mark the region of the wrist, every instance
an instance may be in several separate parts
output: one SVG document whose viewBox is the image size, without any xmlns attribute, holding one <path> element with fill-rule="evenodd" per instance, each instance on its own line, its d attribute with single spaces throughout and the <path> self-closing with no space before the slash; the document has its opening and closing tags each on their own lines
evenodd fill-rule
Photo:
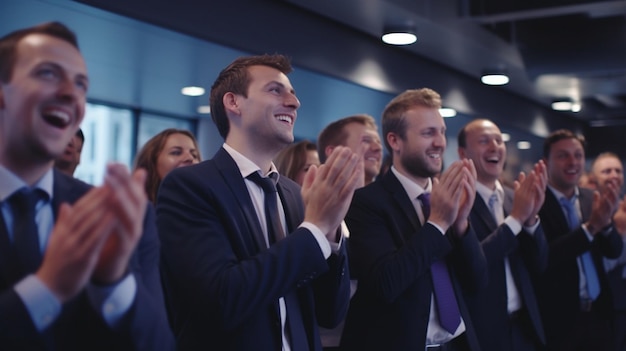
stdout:
<svg viewBox="0 0 626 351">
<path fill-rule="evenodd" d="M 527 227 L 531 227 L 535 225 L 539 220 L 539 219 L 538 215 L 533 215 L 535 216 L 532 216 L 524 222 L 524 226 Z"/>
</svg>

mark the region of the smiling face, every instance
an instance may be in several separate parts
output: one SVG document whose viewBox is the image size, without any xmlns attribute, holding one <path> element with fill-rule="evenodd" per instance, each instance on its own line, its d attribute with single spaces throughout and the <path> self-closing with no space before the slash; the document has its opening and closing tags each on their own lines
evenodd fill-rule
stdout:
<svg viewBox="0 0 626 351">
<path fill-rule="evenodd" d="M 0 82 L 0 161 L 9 168 L 25 168 L 24 163 L 48 163 L 52 165 L 53 161 L 61 155 L 76 132 L 83 118 L 88 82 L 85 62 L 76 48 L 66 41 L 45 34 L 32 34 L 23 38 L 17 45 L 17 55 L 11 79 L 8 83 Z"/>
<path fill-rule="evenodd" d="M 593 165 L 592 174 L 595 182 L 599 188 L 604 188 L 609 181 L 613 181 L 616 186 L 621 189 L 624 181 L 623 168 L 621 161 L 613 155 L 608 155 L 604 156 L 599 156 L 595 161 Z"/>
<path fill-rule="evenodd" d="M 462 158 L 468 158 L 472 160 L 476 168 L 478 181 L 489 187 L 495 186 L 495 181 L 499 178 L 503 171 L 504 164 L 506 157 L 506 147 L 503 141 L 501 132 L 495 124 L 486 120 L 478 120 L 469 123 L 465 128 L 466 147 L 459 147 L 459 156 Z"/>
<path fill-rule="evenodd" d="M 583 145 L 577 139 L 571 138 L 567 138 L 558 141 L 552 144 L 546 162 L 549 180 L 549 184 L 567 196 L 571 196 L 583 171 L 585 159 Z"/>
<path fill-rule="evenodd" d="M 227 107 L 236 115 L 231 120 L 231 132 L 228 136 L 227 142 L 231 141 L 237 144 L 243 143 L 256 152 L 268 151 L 274 154 L 294 140 L 293 129 L 300 103 L 290 82 L 286 75 L 278 70 L 267 66 L 250 66 L 248 70 L 250 81 L 246 97 L 239 95 L 235 95 L 235 105 L 231 104 Z"/>
<path fill-rule="evenodd" d="M 390 132 L 388 136 L 388 141 L 393 151 L 393 164 L 397 167 L 399 171 L 412 177 L 423 187 L 429 178 L 440 172 L 443 164 L 442 157 L 446 147 L 446 139 L 445 135 L 446 127 L 444 121 L 437 108 L 433 108 L 421 106 L 417 106 L 405 112 L 404 116 L 406 123 L 406 128 L 404 137 L 397 136 Z"/>
<path fill-rule="evenodd" d="M 364 151 L 364 161 L 365 185 L 369 184 L 378 173 L 379 171 L 382 158 L 382 146 L 380 138 L 376 129 L 364 124 L 356 122 L 345 124 L 344 129 L 347 136 L 345 141 L 345 145 L 355 152 Z"/>
<path fill-rule="evenodd" d="M 172 170 L 178 167 L 182 167 L 198 163 L 199 161 L 198 151 L 194 142 L 191 138 L 186 135 L 180 133 L 176 133 L 168 136 L 163 148 L 159 154 L 157 160 L 157 172 L 160 179 L 162 179 Z"/>
</svg>

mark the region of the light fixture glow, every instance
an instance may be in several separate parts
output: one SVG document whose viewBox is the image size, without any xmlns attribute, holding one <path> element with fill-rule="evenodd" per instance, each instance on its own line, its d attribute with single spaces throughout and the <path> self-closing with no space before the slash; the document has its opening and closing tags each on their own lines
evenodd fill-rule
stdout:
<svg viewBox="0 0 626 351">
<path fill-rule="evenodd" d="M 481 77 L 481 81 L 483 84 L 490 85 L 504 85 L 508 83 L 509 82 L 509 78 L 506 74 L 502 73 L 486 73 Z"/>
<path fill-rule="evenodd" d="M 451 108 L 440 108 L 439 111 L 442 117 L 446 118 L 455 117 L 457 113 L 455 109 Z"/>
<path fill-rule="evenodd" d="M 551 106 L 552 106 L 552 109 L 558 111 L 571 111 L 573 107 L 573 103 L 571 101 L 567 101 L 563 100 L 564 101 L 554 101 Z"/>
<path fill-rule="evenodd" d="M 197 111 L 200 114 L 210 114 L 210 112 L 211 110 L 209 105 L 201 105 L 203 106 L 198 106 Z"/>
<path fill-rule="evenodd" d="M 417 42 L 416 30 L 414 25 L 410 24 L 405 25 L 391 26 L 387 26 L 384 28 L 384 32 L 381 38 L 383 42 L 392 45 L 407 45 Z"/>
<path fill-rule="evenodd" d="M 502 136 L 502 140 L 505 142 L 506 142 L 510 141 L 511 137 L 510 134 L 506 133 L 502 133 L 501 136 Z"/>
<path fill-rule="evenodd" d="M 189 96 L 199 96 L 204 95 L 205 91 L 205 89 L 201 87 L 193 86 L 188 86 L 181 89 L 181 93 L 184 95 Z"/>
<path fill-rule="evenodd" d="M 579 103 L 573 103 L 571 109 L 572 112 L 580 112 L 581 108 L 581 104 Z"/>
<path fill-rule="evenodd" d="M 517 148 L 520 150 L 524 150 L 532 148 L 531 147 L 531 143 L 527 141 L 519 141 L 517 144 Z"/>
</svg>

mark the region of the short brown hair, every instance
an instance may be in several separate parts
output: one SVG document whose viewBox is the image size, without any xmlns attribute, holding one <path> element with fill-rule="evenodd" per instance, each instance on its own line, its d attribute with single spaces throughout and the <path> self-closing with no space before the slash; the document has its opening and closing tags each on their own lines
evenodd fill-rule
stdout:
<svg viewBox="0 0 626 351">
<path fill-rule="evenodd" d="M 33 34 L 45 34 L 65 41 L 69 43 L 77 49 L 79 49 L 76 36 L 72 31 L 63 24 L 59 22 L 48 22 L 32 27 L 26 28 L 12 32 L 0 38 L 0 82 L 7 83 L 11 82 L 13 68 L 17 59 L 17 47 L 20 41 L 27 36 Z"/>
<path fill-rule="evenodd" d="M 289 59 L 282 55 L 274 54 L 276 55 L 266 55 L 243 57 L 238 58 L 221 71 L 218 77 L 212 86 L 210 94 L 210 105 L 212 118 L 217 127 L 220 134 L 225 139 L 229 132 L 229 123 L 223 101 L 224 95 L 229 92 L 247 97 L 248 89 L 250 82 L 249 72 L 248 68 L 252 66 L 267 66 L 278 70 L 285 74 L 291 73 L 292 69 Z"/>
<path fill-rule="evenodd" d="M 405 112 L 417 106 L 422 106 L 432 108 L 441 108 L 442 103 L 440 95 L 432 89 L 426 88 L 407 90 L 400 94 L 390 101 L 383 111 L 382 121 L 383 137 L 385 145 L 389 153 L 393 152 L 387 140 L 388 133 L 392 132 L 404 139 L 406 135 L 406 129 Z"/>
<path fill-rule="evenodd" d="M 325 163 L 327 157 L 324 150 L 329 146 L 345 145 L 348 134 L 345 130 L 345 126 L 351 123 L 358 123 L 377 130 L 375 119 L 371 116 L 366 114 L 356 114 L 358 115 L 349 116 L 333 122 L 325 127 L 318 136 L 318 152 L 321 163 Z"/>
<path fill-rule="evenodd" d="M 134 169 L 144 168 L 147 172 L 147 178 L 145 184 L 145 190 L 150 201 L 155 203 L 158 190 L 162 179 L 158 176 L 157 166 L 158 158 L 164 147 L 169 136 L 175 134 L 182 134 L 189 137 L 193 142 L 198 152 L 198 160 L 201 160 L 200 150 L 198 148 L 197 141 L 190 131 L 178 129 L 170 128 L 164 130 L 156 135 L 146 142 L 137 155 L 135 161 Z"/>
<path fill-rule="evenodd" d="M 276 167 L 279 173 L 295 181 L 298 172 L 302 169 L 306 162 L 308 151 L 317 151 L 315 144 L 307 140 L 303 140 L 288 147 L 283 149 L 276 157 L 274 161 Z"/>
<path fill-rule="evenodd" d="M 552 145 L 562 140 L 569 139 L 574 139 L 579 141 L 584 149 L 586 145 L 584 136 L 575 134 L 571 131 L 566 129 L 559 129 L 550 134 L 544 141 L 543 148 L 543 157 L 548 160 Z"/>
</svg>

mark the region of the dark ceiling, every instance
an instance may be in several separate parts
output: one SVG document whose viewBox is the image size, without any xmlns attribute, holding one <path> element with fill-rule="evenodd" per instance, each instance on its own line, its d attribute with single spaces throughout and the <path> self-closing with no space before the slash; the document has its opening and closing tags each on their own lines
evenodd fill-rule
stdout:
<svg viewBox="0 0 626 351">
<path fill-rule="evenodd" d="M 556 128 L 567 127 L 588 131 L 605 126 L 626 128 L 626 1 L 536 0 L 442 0 L 423 1 L 395 0 L 235 0 L 213 1 L 191 0 L 80 0 L 80 2 L 248 52 L 279 52 L 289 54 L 297 65 L 375 89 L 395 93 L 412 87 L 429 86 L 439 91 L 450 105 L 467 114 L 485 116 L 508 123 L 541 136 Z M 390 47 L 380 42 L 379 38 L 385 24 L 414 23 L 418 29 L 418 43 L 402 47 Z M 486 87 L 479 83 L 480 72 L 493 67 L 506 67 L 512 80 L 504 87 Z M 555 112 L 550 109 L 551 101 L 566 97 L 582 104 L 581 112 Z"/>
</svg>

